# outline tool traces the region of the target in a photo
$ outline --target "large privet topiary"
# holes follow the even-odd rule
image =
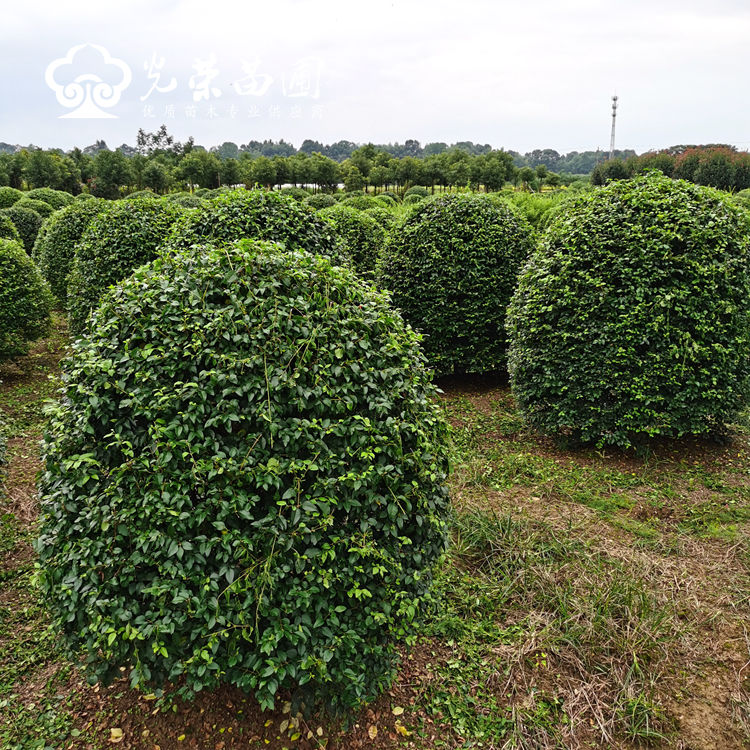
[[[85,330],[87,318],[108,286],[117,282],[132,272],[134,268],[153,259],[158,246],[164,241],[174,223],[185,211],[178,206],[156,198],[138,198],[131,200],[123,200],[110,203],[90,223],[75,248],[75,254],[68,282],[68,308],[70,329],[73,334],[80,334]]]
[[[44,201],[25,197],[13,205],[17,208],[21,207],[33,210],[37,213],[44,219],[50,216],[55,210],[50,204]]]
[[[586,441],[627,446],[639,436],[700,434],[722,430],[746,404],[750,373],[748,239],[742,212],[716,191],[657,175],[617,182],[575,200],[553,222],[524,271],[507,317],[511,343],[509,363],[515,395],[530,423],[543,432],[568,434]]]
[[[17,242],[22,243],[21,237],[11,219],[6,215],[0,213],[0,239],[9,239]]]
[[[34,246],[33,255],[56,298],[62,303],[66,304],[68,279],[74,255],[75,246],[91,222],[108,204],[98,199],[87,201],[75,201],[70,205],[59,210],[42,226]]]
[[[74,200],[74,196],[67,192],[44,187],[34,189],[25,194],[25,198],[43,201],[49,205],[55,210],[62,208],[71,204]]]
[[[4,186],[0,186],[0,209],[8,208],[16,203],[23,198],[24,194],[22,191],[15,188]]]
[[[175,225],[164,247],[169,250],[184,249],[195,243],[210,241],[214,243],[231,242],[241,239],[258,239],[283,243],[289,249],[303,250],[325,254],[339,261],[347,259],[342,242],[331,225],[316,215],[314,211],[302,205],[290,196],[259,189],[247,190],[243,189],[225,192],[193,211],[188,212],[182,220]]]
[[[421,198],[425,198],[429,196],[429,191],[426,187],[419,185],[414,185],[405,191],[404,196],[405,198],[415,194]]]
[[[382,203],[378,202],[373,196],[359,193],[358,193],[345,198],[341,201],[341,205],[345,205],[358,210],[365,210],[374,207],[382,206]]]
[[[393,292],[393,301],[410,324],[425,334],[424,346],[429,360],[439,374],[494,371],[504,367],[506,358],[505,311],[514,289],[518,271],[532,249],[532,231],[527,222],[509,207],[484,196],[448,195],[426,200],[391,230],[380,273],[380,284]]]
[[[38,233],[43,223],[43,217],[32,208],[21,206],[15,204],[6,209],[2,209],[2,213],[12,221],[20,236],[24,247],[27,253],[31,253]]]
[[[386,232],[376,220],[362,212],[344,205],[339,204],[320,211],[318,215],[330,223],[344,242],[345,250],[351,258],[355,269],[366,278],[372,276],[377,262],[382,253],[386,236]]]
[[[316,193],[304,199],[303,203],[313,209],[318,210],[330,207],[336,204],[336,200],[332,195],[325,193]]]
[[[28,350],[28,344],[44,335],[49,329],[52,296],[38,269],[20,243],[10,240],[0,239],[0,360],[26,354]]]
[[[64,373],[64,396],[46,435],[39,551],[43,594],[73,656],[84,652],[90,676],[108,681],[127,664],[133,682],[149,689],[177,679],[187,693],[226,682],[254,691],[263,706],[271,706],[279,690],[300,688],[336,705],[353,705],[374,695],[389,680],[396,641],[411,632],[430,585],[432,565],[444,551],[447,506],[444,426],[417,337],[390,306],[388,298],[324,256],[282,250],[278,245],[245,241],[236,246],[196,246],[184,252],[161,255],[109,292],[92,318],[90,334],[76,343]]]

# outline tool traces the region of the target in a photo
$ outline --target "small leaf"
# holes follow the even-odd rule
[[[118,743],[122,741],[124,737],[123,731],[120,727],[115,727],[110,729],[110,743]]]
[[[412,733],[408,730],[401,724],[398,721],[395,725],[396,732],[404,737],[409,737]]]

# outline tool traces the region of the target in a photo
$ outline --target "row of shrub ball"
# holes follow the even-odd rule
[[[28,334],[4,344],[10,353],[47,326],[51,292],[67,303],[76,340],[64,366],[63,395],[45,436],[39,552],[41,587],[72,656],[83,654],[91,677],[107,681],[128,665],[132,683],[150,689],[172,681],[187,695],[226,681],[254,692],[265,707],[283,690],[297,691],[302,700],[350,707],[373,697],[392,677],[397,642],[412,635],[428,600],[432,572],[445,548],[448,511],[446,428],[431,376],[508,370],[515,398],[531,426],[544,432],[623,447],[647,436],[714,434],[726,429],[746,405],[750,383],[749,225],[743,210],[716,191],[653,175],[616,183],[568,201],[548,217],[542,235],[507,201],[489,195],[414,195],[414,204],[393,221],[385,202],[346,201],[312,210],[309,199],[289,193],[237,190],[180,201],[138,195],[118,202],[85,201],[58,208],[44,224],[33,250],[41,273],[13,234],[0,242],[8,258],[1,283],[14,274],[33,289]]]

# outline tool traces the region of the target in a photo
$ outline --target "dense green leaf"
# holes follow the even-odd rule
[[[573,435],[583,440],[628,446],[636,436],[703,434],[721,431],[744,408],[750,385],[750,291],[747,224],[741,210],[716,191],[654,174],[630,180],[618,181],[578,199],[554,218],[543,242],[526,267],[509,310],[508,327],[511,343],[509,362],[515,396],[530,423],[540,431]]]

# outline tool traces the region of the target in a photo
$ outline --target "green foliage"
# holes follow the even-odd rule
[[[142,190],[136,191],[126,196],[127,199],[148,198],[158,197],[152,190]]]
[[[378,202],[375,198],[369,195],[361,194],[356,194],[343,199],[340,203],[345,206],[360,210],[364,210],[375,207],[382,206],[382,203]]]
[[[396,204],[400,203],[400,198],[396,193],[389,191],[383,191],[376,197],[381,198],[389,198]]]
[[[514,191],[504,191],[493,194],[496,199],[508,201],[522,212],[531,225],[538,229],[543,229],[557,211],[559,206],[568,201],[570,196],[564,191],[541,193],[534,193],[512,190]]]
[[[95,196],[89,193],[81,193],[77,195],[76,195],[74,200],[79,201],[87,201],[94,200]]]
[[[163,242],[173,224],[185,212],[179,206],[154,198],[142,198],[133,200],[117,201],[108,205],[92,219],[75,248],[75,254],[68,282],[68,305],[70,331],[76,335],[83,333],[90,312],[97,304],[100,297],[109,285],[116,283],[131,273],[134,268],[153,259],[158,246]]]
[[[390,233],[379,280],[383,288],[393,291],[393,301],[409,323],[425,335],[424,346],[431,364],[439,374],[494,371],[505,366],[506,338],[504,328],[506,307],[513,292],[518,271],[532,249],[532,231],[527,222],[510,207],[485,196],[471,195],[446,195],[424,201],[403,219]]]
[[[22,243],[21,237],[12,221],[7,215],[0,213],[0,239],[7,239]]]
[[[13,205],[16,207],[21,207],[33,210],[44,219],[50,216],[55,210],[50,204],[44,201],[25,197]]]
[[[6,208],[10,207],[23,198],[25,194],[22,191],[12,187],[0,187],[0,209]]]
[[[579,198],[552,225],[523,272],[507,318],[511,344],[509,363],[515,396],[530,424],[543,432],[568,434],[585,441],[628,446],[639,436],[716,433],[735,418],[746,402],[750,380],[748,237],[742,212],[718,192],[654,174],[616,183]]]
[[[92,318],[90,336],[76,342],[64,373],[64,397],[51,419],[44,446],[45,466],[41,479],[42,519],[38,545],[41,589],[72,656],[83,652],[90,677],[108,681],[129,665],[131,682],[149,690],[179,679],[184,695],[226,682],[254,692],[264,707],[272,706],[279,691],[302,689],[298,696],[339,706],[355,705],[374,696],[391,678],[397,640],[409,635],[423,611],[434,563],[443,555],[449,498],[446,487],[445,425],[417,338],[381,293],[321,255],[286,251],[273,244],[247,241],[221,247],[195,246],[183,253],[162,254],[107,294]]]
[[[38,236],[33,249],[33,256],[56,298],[65,306],[67,295],[68,278],[73,260],[76,245],[94,217],[102,211],[107,204],[102,201],[96,199],[89,201],[74,201],[68,206],[57,211],[43,226]]]
[[[590,179],[592,185],[604,185],[615,180],[628,179],[632,174],[631,168],[633,166],[617,158],[598,163],[592,172]]]
[[[38,233],[43,223],[43,217],[32,208],[21,206],[15,204],[6,209],[2,209],[2,213],[11,219],[21,238],[24,247],[28,253],[31,253]]]
[[[407,197],[411,195],[416,195],[422,198],[425,198],[429,196],[429,191],[426,187],[419,185],[415,185],[407,189],[403,197]]]
[[[291,196],[292,197],[299,202],[304,202],[307,198],[311,197],[311,193],[304,188],[296,187],[286,187],[279,190],[282,194]]]
[[[98,152],[94,160],[94,171],[96,176],[89,182],[90,191],[98,197],[113,199],[118,198],[120,194],[120,187],[129,184],[131,176],[130,162],[120,150],[112,151],[104,149]]]
[[[324,209],[337,204],[337,202],[335,198],[329,194],[323,193],[319,193],[308,196],[303,202],[304,204],[315,210]]]
[[[6,496],[5,480],[7,476],[7,449],[8,431],[6,422],[2,414],[0,414],[0,501]]]
[[[343,241],[346,252],[351,258],[355,269],[364,277],[372,277],[376,264],[382,253],[386,235],[385,231],[375,219],[345,205],[339,204],[320,211],[319,215],[331,224]]]
[[[28,350],[28,343],[37,339],[46,333],[49,327],[52,296],[37,267],[19,243],[11,240],[0,239],[0,360],[25,354]]]
[[[347,260],[342,242],[330,225],[308,208],[287,195],[259,189],[251,190],[242,189],[229,192],[190,212],[175,225],[165,245],[170,250],[185,249],[193,244],[208,241],[216,243],[231,242],[241,239],[257,239],[284,243],[287,248],[326,254],[340,261]]]
[[[175,204],[184,208],[197,208],[206,205],[206,199],[194,195],[184,194],[170,199],[168,202]]]
[[[36,188],[25,194],[25,198],[43,201],[51,206],[55,210],[59,209],[71,204],[75,198],[69,193],[64,191],[47,188]]]
[[[383,207],[378,207],[367,209],[362,214],[369,216],[377,221],[384,229],[388,230],[394,226],[397,222],[397,219],[394,213]]]
[[[410,194],[412,195],[405,196],[403,200],[403,205],[415,205],[421,203],[424,199],[424,197],[417,194]]]
[[[201,197],[194,193],[192,194],[186,191],[181,191],[179,192],[175,192],[165,195],[163,199],[167,201],[174,201],[187,196],[196,197],[200,198]]]
[[[379,195],[375,198],[381,206],[387,208],[392,208],[397,205],[397,201],[393,197],[389,195]]]

